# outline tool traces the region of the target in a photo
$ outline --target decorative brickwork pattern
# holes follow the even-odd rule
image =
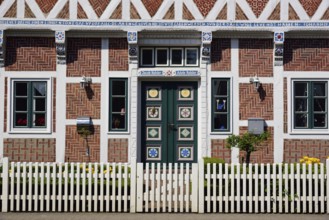
[[[54,38],[38,37],[7,37],[6,59],[5,66],[6,71],[56,71],[56,56],[55,43]]]
[[[322,0],[299,0],[305,10],[310,17],[312,17],[315,13],[319,7],[320,3],[321,5]]]
[[[123,139],[109,139],[108,142],[108,162],[119,162],[124,163],[128,162],[128,139],[121,138]]]
[[[59,0],[36,0],[36,2],[39,6],[43,13],[48,14],[58,1]]]
[[[256,91],[253,84],[240,84],[239,96],[240,100],[240,120],[246,120],[249,118],[263,118],[266,120],[273,120],[273,84],[262,84],[258,91]]]
[[[300,19],[293,7],[289,4],[289,18],[287,19],[292,20],[300,20]]]
[[[24,17],[27,18],[35,18],[35,15],[34,14],[27,3],[25,3],[25,13]]]
[[[130,18],[133,19],[141,19],[141,18],[137,10],[133,4],[131,2],[130,7]]]
[[[216,2],[216,0],[194,0],[194,2],[197,6],[199,10],[204,17],[206,17],[213,7]]]
[[[277,4],[277,5],[272,13],[268,18],[268,20],[280,20],[280,4]]]
[[[127,39],[125,38],[113,38],[109,39],[109,70],[112,71],[128,71],[128,46]]]
[[[283,130],[284,128],[284,133],[287,133],[288,131],[288,117],[287,115],[288,111],[287,92],[287,80],[286,76],[283,80],[284,84],[283,98],[284,106],[284,125]]]
[[[67,77],[77,77],[88,76],[99,77],[101,73],[101,39],[97,38],[68,38],[67,49]]]
[[[88,19],[88,17],[84,10],[80,4],[81,3],[78,3],[78,7],[77,16],[79,19]]]
[[[269,39],[240,39],[239,42],[239,77],[251,77],[256,75],[259,77],[273,77],[273,40]]]
[[[231,163],[231,150],[225,147],[225,139],[215,139],[211,140],[211,157],[217,158],[224,159],[226,163]]]
[[[219,20],[227,20],[227,4],[225,4],[225,5],[218,15],[216,19]]]
[[[216,38],[218,39],[213,39],[211,46],[211,70],[214,71],[230,71],[231,69],[231,40],[229,39],[220,39]]]
[[[329,20],[329,8],[328,8],[321,19],[322,20]]]
[[[110,17],[110,19],[122,19],[122,3],[120,3],[114,11]]]
[[[239,5],[236,5],[236,20],[248,20],[247,16],[245,14],[242,9],[241,9]]]
[[[66,87],[67,91],[66,102],[67,107],[66,112],[66,119],[75,119],[79,116],[89,116],[93,119],[100,119],[100,103],[101,95],[100,97],[101,85],[98,83],[92,83],[89,88],[83,89],[80,88],[80,84],[76,83],[68,83]]]
[[[3,129],[5,134],[7,131],[7,110],[8,94],[8,79],[9,78],[5,77],[4,82],[4,90],[5,88],[4,94],[5,92],[4,97],[4,127]]]
[[[274,134],[274,128],[272,127],[266,127],[265,130],[267,130],[269,132],[270,136],[267,140],[258,146],[257,147],[257,151],[251,153],[251,163],[273,163],[274,161],[274,138],[273,140]],[[243,157],[245,162],[246,155],[244,151],[240,151],[240,162],[243,162]],[[240,127],[240,134],[247,132],[248,128],[246,127]]]
[[[163,0],[151,0],[153,1],[147,0],[141,0],[144,5],[152,18],[156,13],[163,2]]]
[[[329,39],[286,39],[284,46],[284,70],[287,71],[329,71]]]
[[[56,78],[52,78],[53,85],[52,86],[52,91],[53,89],[52,94],[52,118],[53,128],[53,132],[56,132],[56,90],[57,92],[56,88],[56,84],[57,82]]]
[[[111,1],[112,0],[89,0],[89,1],[95,12],[98,16],[99,18],[102,15],[108,5]]]
[[[65,162],[100,162],[100,126],[94,126],[94,134],[87,137],[87,140],[77,133],[77,129],[75,125],[71,125],[73,126],[66,126],[66,135],[65,158]]]
[[[186,20],[195,20],[194,16],[192,14],[188,9],[184,3],[183,5],[183,19]]]
[[[247,1],[250,6],[252,10],[256,16],[258,18],[263,11],[267,4],[269,0],[247,0]]]
[[[13,3],[13,4],[8,10],[5,14],[4,17],[11,18],[16,18],[17,16],[17,0]]]
[[[8,157],[10,162],[55,162],[56,158],[56,139],[16,139],[10,138],[8,139],[4,139],[4,157]]]
[[[329,140],[321,140],[301,139],[289,140],[285,139],[284,142],[284,161],[282,162],[289,163],[294,163],[299,162],[300,159],[304,156],[314,157],[318,158],[324,163],[329,154]]]
[[[166,20],[173,20],[175,17],[175,8],[174,4],[175,6],[174,2],[168,10],[166,14],[163,19]]]
[[[62,10],[57,16],[58,19],[69,19],[69,2],[67,2],[63,8]]]

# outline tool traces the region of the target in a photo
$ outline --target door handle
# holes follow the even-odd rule
[[[175,124],[171,123],[168,123],[168,130],[175,130]]]

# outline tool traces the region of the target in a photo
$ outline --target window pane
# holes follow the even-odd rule
[[[46,111],[46,100],[43,98],[38,98],[34,100],[34,111]]]
[[[227,105],[228,101],[227,103],[227,98],[216,98],[215,100],[214,111],[217,112],[227,112],[228,110]]]
[[[112,84],[112,95],[125,95],[126,90],[125,85],[125,81],[121,80],[123,81],[113,81]]]
[[[34,115],[34,126],[37,127],[41,126],[43,127],[45,126],[46,116],[45,114],[38,114],[40,113]]]
[[[16,113],[15,116],[15,126],[25,126],[26,128],[27,124],[27,113]]]
[[[182,65],[183,55],[182,50],[180,49],[172,49],[171,54],[171,61],[173,65]]]
[[[295,101],[295,111],[298,112],[306,112],[307,110],[307,99],[305,98],[296,98]]]
[[[114,129],[125,129],[125,114],[121,115],[123,114],[113,114],[112,123],[111,128]]]
[[[112,112],[125,112],[125,98],[112,98]]]
[[[303,128],[307,128],[308,127],[307,122],[308,119],[307,114],[295,114],[295,127]]]
[[[313,85],[313,96],[326,96],[326,83],[322,82],[315,82]]]
[[[27,102],[27,98],[16,98],[15,105],[16,109],[15,107],[15,111],[27,111],[27,106],[28,106]]]
[[[187,63],[185,64],[190,65],[196,65],[197,63],[197,55],[198,57],[197,50],[195,49],[186,49],[186,61]]]
[[[29,85],[25,82],[16,82],[15,85],[15,95],[18,96],[27,96],[28,92],[27,90],[28,86]]]
[[[142,50],[142,65],[153,65],[153,50],[151,49],[146,49]]]
[[[314,111],[319,112],[325,112],[326,110],[326,99],[324,98],[315,98],[314,101],[314,108],[313,106],[314,110]]]
[[[36,96],[45,96],[46,94],[46,83],[44,82],[34,82],[33,85],[33,95]]]
[[[325,128],[326,126],[326,114],[314,114],[314,127],[321,128]]]
[[[158,50],[156,51],[157,55],[157,64],[160,65],[166,65],[168,61],[168,53],[167,49],[163,50]]]
[[[229,81],[221,81],[215,80],[214,83],[214,94],[217,95],[226,96],[228,93],[228,84],[227,82]]]
[[[228,128],[228,115],[226,114],[215,114],[214,117],[214,129],[217,130],[227,130]]]
[[[306,96],[308,95],[307,88],[307,83],[301,82],[295,82],[295,85],[294,90],[295,96]]]

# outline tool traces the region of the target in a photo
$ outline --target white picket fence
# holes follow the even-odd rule
[[[329,160],[324,164],[315,165],[295,164],[241,164],[207,164],[205,169],[203,159],[197,164],[150,164],[134,163],[130,164],[98,163],[9,163],[8,158],[4,158],[0,165],[1,171],[0,208],[2,212],[13,211],[27,211],[84,212],[158,212],[243,213],[329,213]]]

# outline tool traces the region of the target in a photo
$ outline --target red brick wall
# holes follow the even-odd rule
[[[88,157],[86,153],[87,151],[87,145],[86,141],[82,136],[77,133],[77,129],[75,125],[69,125],[71,126],[66,126],[66,134],[65,157],[65,161],[68,162],[100,162],[100,126],[94,126],[94,134],[88,136],[89,155]]]
[[[98,83],[91,83],[90,88],[82,89],[80,88],[80,84],[76,83],[68,83],[66,86],[66,90],[67,94],[66,99],[66,119],[75,119],[79,116],[89,116],[95,119],[100,119],[100,104],[101,94],[100,96],[101,89],[101,85]]]
[[[251,163],[273,163],[274,161],[274,138],[273,140],[274,132],[274,128],[272,127],[266,127],[265,130],[266,130],[270,133],[270,137],[264,142],[258,146],[257,147],[257,151],[251,153]],[[240,134],[247,132],[248,128],[246,127],[240,127]],[[246,158],[246,156],[244,151],[240,151],[240,162],[242,162],[242,157]]]
[[[101,16],[107,7],[111,0],[89,0],[89,1],[95,12],[98,16],[99,17]]]
[[[317,10],[319,6],[322,2],[324,0],[299,0],[302,5],[309,16],[312,17],[315,13]]]
[[[213,7],[216,2],[216,0],[194,0],[194,2],[197,6],[199,10],[204,17],[206,17]]]
[[[55,162],[56,158],[56,139],[20,139],[10,138],[8,139],[4,139],[4,157],[8,157],[10,162]]]
[[[123,139],[109,139],[108,142],[108,162],[128,162],[128,139],[121,138]]]
[[[231,40],[229,39],[221,39],[215,38],[217,39],[213,39],[211,46],[211,70],[214,71],[230,71],[231,69]]]
[[[165,0],[151,0],[153,1],[145,0],[141,0],[145,7],[149,13],[152,18],[156,13],[163,2]]]
[[[127,39],[125,38],[110,38],[109,41],[109,70],[112,71],[128,71],[128,46]]]
[[[4,84],[5,82],[4,89],[5,90],[4,94],[5,92],[4,97],[4,127],[3,129],[6,134],[7,130],[7,106],[8,96],[7,92],[8,88],[8,79],[6,76],[4,80],[5,80]]]
[[[246,120],[249,118],[263,118],[266,120],[273,120],[273,84],[262,84],[257,93],[253,84],[249,84],[243,83],[245,84],[240,84],[239,94],[240,102],[240,111],[239,116],[240,120]]]
[[[67,47],[67,77],[80,77],[84,76],[89,77],[100,77],[101,71],[101,39],[97,38],[68,38]]]
[[[239,77],[251,77],[255,76],[262,77],[273,77],[273,39],[239,39]]]
[[[329,71],[329,39],[286,39],[284,46],[284,70],[287,71]]]
[[[259,17],[261,13],[262,13],[266,6],[269,0],[247,0],[248,3],[252,10],[256,16],[257,17]]]
[[[284,162],[289,163],[299,162],[300,159],[304,156],[315,157],[321,159],[321,162],[325,162],[326,159],[329,155],[329,140],[315,140],[303,139],[289,140],[285,139],[284,142]]]
[[[6,50],[5,70],[8,71],[56,71],[56,59],[55,42],[54,38],[38,37],[8,37],[6,44],[7,45]]]
[[[40,8],[43,13],[48,14],[53,8],[58,1],[59,0],[36,0],[36,2]]]
[[[226,148],[225,145],[225,140],[223,139],[215,139],[211,140],[211,157],[217,158],[224,159],[226,163],[231,163],[231,149]]]

